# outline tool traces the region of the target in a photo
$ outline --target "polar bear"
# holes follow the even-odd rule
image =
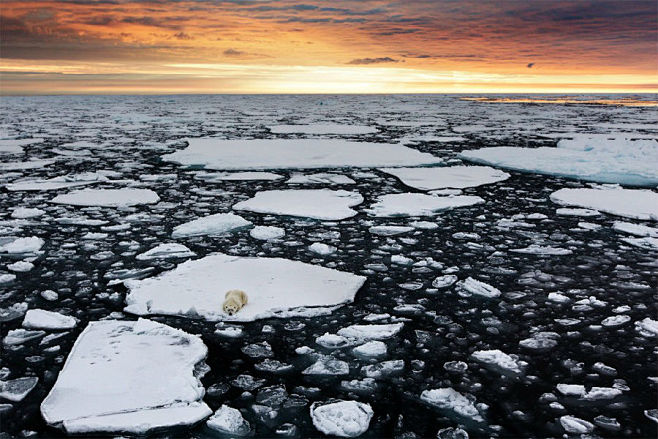
[[[226,292],[225,296],[225,300],[223,304],[223,311],[230,316],[231,316],[239,311],[247,304],[248,300],[247,294],[243,291],[234,289]]]

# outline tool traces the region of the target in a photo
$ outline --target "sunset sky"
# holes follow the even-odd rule
[[[2,94],[118,93],[278,93],[553,92],[658,92],[658,4],[657,0],[573,1],[549,0],[410,0],[397,2],[374,0],[330,1],[300,0],[167,0],[136,1],[126,0],[17,1],[2,0],[0,85]]]

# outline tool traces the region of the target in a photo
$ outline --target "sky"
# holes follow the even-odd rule
[[[10,94],[269,93],[630,93],[658,92],[658,2],[654,0],[410,0],[400,1],[362,0],[146,0],[27,0],[19,1],[3,0],[0,9],[0,94]]]

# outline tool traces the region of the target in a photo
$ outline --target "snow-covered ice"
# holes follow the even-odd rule
[[[177,243],[164,243],[136,256],[136,260],[152,260],[157,259],[180,258],[186,258],[195,256],[194,252],[184,245]]]
[[[377,201],[370,206],[371,207],[365,211],[370,215],[378,217],[417,216],[436,216],[442,211],[455,208],[471,206],[477,204],[484,203],[483,199],[477,196],[464,196],[442,197],[431,195],[415,193],[403,193],[401,194],[389,194],[378,197]]]
[[[234,408],[223,405],[207,420],[206,424],[210,429],[226,435],[235,436],[245,436],[249,434],[251,430],[249,422],[245,420],[240,411]]]
[[[9,254],[37,254],[45,243],[45,241],[41,238],[33,236],[34,237],[24,237],[9,239],[8,241],[4,242],[3,238],[0,238],[0,254],[4,253]]]
[[[45,179],[34,179],[18,180],[6,185],[6,189],[10,191],[42,191],[55,190],[65,188],[82,186],[109,181],[103,174],[88,172],[88,173],[76,174]]]
[[[279,227],[273,226],[256,226],[250,230],[250,236],[255,239],[267,241],[282,238],[285,234],[285,229]]]
[[[658,221],[658,193],[648,190],[613,188],[592,189],[588,188],[579,188],[577,189],[561,189],[550,194],[551,201],[561,205],[582,207],[620,216],[642,220],[649,220]]]
[[[268,127],[273,134],[300,134],[323,135],[331,134],[340,135],[351,135],[372,134],[378,132],[375,127],[360,125],[328,123],[312,123],[314,124],[298,125],[274,125]]]
[[[87,189],[71,192],[57,196],[51,200],[52,203],[79,206],[123,207],[132,206],[143,204],[152,204],[157,203],[160,199],[157,193],[149,189],[121,188],[123,189]]]
[[[460,417],[469,419],[476,422],[484,422],[484,418],[477,408],[472,400],[451,388],[437,388],[439,389],[425,390],[420,395],[421,400],[440,409],[451,412]]]
[[[474,295],[483,297],[488,298],[495,298],[501,295],[501,291],[494,287],[488,284],[470,277],[466,279],[458,282],[457,286],[460,290],[460,294],[467,296]]]
[[[24,328],[33,329],[47,329],[51,330],[53,329],[58,330],[74,328],[77,324],[77,320],[73,317],[50,311],[38,309],[29,309],[25,315],[22,325]]]
[[[363,340],[382,340],[392,338],[403,329],[404,323],[393,323],[391,324],[353,325],[343,328],[338,331],[338,335],[348,338]]]
[[[615,183],[639,186],[658,186],[658,169],[655,165],[658,161],[658,141],[654,139],[635,140],[619,137],[608,139],[597,137],[586,138],[577,136],[573,141],[565,139],[558,142],[557,148],[546,147],[532,148],[506,147],[494,147],[463,151],[458,157],[474,162],[513,170],[560,176],[575,179],[604,183]]]
[[[315,173],[313,174],[294,174],[288,179],[286,183],[291,184],[322,184],[326,185],[347,184],[354,184],[357,182],[343,174],[325,173]]]
[[[227,140],[215,138],[189,138],[189,145],[186,149],[162,156],[164,160],[188,166],[203,166],[208,169],[225,170],[303,169],[324,168],[360,167],[408,166],[439,164],[443,159],[396,144],[354,142],[338,139],[279,139]]]
[[[280,258],[239,257],[220,254],[214,254],[200,259],[183,263],[176,268],[159,276],[142,280],[129,280],[124,283],[130,291],[126,298],[126,311],[139,315],[158,314],[180,315],[196,318],[200,317],[210,320],[225,320],[250,321],[263,318],[302,315],[312,315],[324,310],[313,307],[331,307],[352,301],[356,293],[365,281],[364,277],[336,270]],[[222,312],[225,291],[240,289],[248,294],[248,303],[241,311],[230,317]]]
[[[383,168],[379,169],[398,178],[406,185],[424,191],[448,188],[453,188],[460,189],[495,183],[500,181],[504,181],[510,177],[508,173],[486,166],[452,166],[448,167],[431,167],[409,168]]]
[[[361,435],[367,431],[374,413],[370,405],[355,401],[337,401],[326,403],[313,403],[310,409],[310,412],[313,424],[319,431],[327,435],[342,437],[356,437]]]
[[[252,226],[252,223],[238,215],[231,213],[219,213],[193,220],[175,227],[172,233],[172,238],[180,238],[198,236],[219,236]]]
[[[135,322],[114,320],[91,322],[79,336],[51,391],[41,404],[41,413],[48,424],[61,427],[69,434],[112,433],[124,433],[143,434],[157,428],[194,424],[209,416],[212,412],[201,400],[204,394],[204,389],[194,371],[195,366],[206,358],[207,349],[199,337],[146,319],[140,319]]]
[[[324,189],[316,190],[277,190],[257,192],[253,198],[235,204],[232,209],[280,215],[294,216],[326,220],[339,220],[349,218],[358,214],[352,207],[363,203],[363,198],[359,193],[340,190],[336,191]]]

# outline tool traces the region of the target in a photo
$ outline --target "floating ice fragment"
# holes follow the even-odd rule
[[[321,243],[316,242],[312,244],[308,247],[310,251],[321,256],[326,256],[335,253],[337,249],[336,247]]]
[[[311,405],[310,412],[313,424],[319,431],[327,435],[342,437],[355,437],[359,436],[367,431],[374,412],[369,404],[353,401],[340,401],[323,404],[316,402]]]
[[[470,419],[476,422],[484,422],[484,418],[471,400],[465,396],[451,388],[437,388],[439,389],[425,390],[420,395],[421,400],[440,409],[449,411],[461,417]]]
[[[245,420],[239,410],[223,405],[207,420],[206,424],[209,428],[223,434],[234,436],[245,436],[249,434],[251,429],[249,422]]]
[[[285,236],[285,231],[283,228],[272,226],[256,226],[250,230],[250,234],[254,239],[263,240],[272,240],[280,238]]]
[[[402,330],[404,323],[396,323],[392,324],[352,325],[338,330],[338,334],[344,337],[365,340],[381,340],[388,339],[393,337]]]
[[[483,199],[477,196],[460,196],[442,197],[431,195],[415,193],[403,193],[401,194],[389,194],[378,197],[377,201],[373,204],[366,211],[368,215],[380,217],[421,216],[436,216],[442,211],[460,207],[466,207],[481,203],[485,203]]]
[[[342,124],[332,123],[312,123],[314,124],[298,125],[279,125],[267,126],[273,134],[304,134],[321,135],[325,134],[346,135],[353,135],[377,133],[377,129],[373,127],[361,125]]]
[[[38,377],[24,377],[6,381],[0,380],[0,398],[4,398],[10,401],[17,402],[21,401],[31,392],[38,382]]]
[[[490,285],[483,282],[477,280],[469,276],[466,280],[459,281],[457,284],[460,290],[460,294],[468,296],[473,295],[489,298],[495,298],[501,296],[501,291],[494,287]]]
[[[179,258],[185,258],[195,256],[195,253],[185,246],[177,243],[164,243],[136,256],[136,260],[151,260],[156,259]]]
[[[60,313],[38,309],[29,309],[25,315],[22,325],[24,328],[31,329],[55,329],[57,330],[74,328],[77,324],[77,320],[73,317],[60,314]]]
[[[593,431],[594,427],[591,423],[576,417],[568,415],[560,417],[559,421],[562,426],[567,433],[578,434],[585,434],[589,433]]]
[[[195,423],[210,415],[211,411],[201,400],[205,390],[194,373],[195,366],[206,357],[207,350],[200,338],[162,324],[140,318],[137,322],[109,320],[90,323],[79,336],[53,388],[41,405],[41,413],[48,424],[61,427],[68,433],[94,433],[103,432],[144,434],[154,429]]]
[[[344,184],[353,184],[357,183],[353,179],[341,174],[325,173],[305,174],[293,174],[286,183],[291,184],[325,184],[329,185]]]
[[[30,237],[16,238],[0,245],[0,253],[15,254],[36,254],[46,242],[42,238],[32,236],[34,237]],[[2,243],[4,239],[0,239],[0,243]]]
[[[251,226],[252,223],[238,215],[231,213],[219,213],[193,220],[175,227],[172,233],[172,238],[179,238],[197,236],[221,236]]]
[[[253,198],[235,204],[232,209],[250,211],[260,213],[265,213],[303,217],[325,220],[339,220],[354,217],[358,213],[350,208],[363,202],[363,197],[358,193],[341,190],[335,191],[324,189],[317,190],[277,190],[257,192]]]
[[[142,280],[129,280],[124,283],[130,291],[126,298],[126,311],[140,315],[155,314],[181,315],[195,318],[201,317],[212,321],[223,320],[251,321],[262,318],[302,315],[310,316],[325,312],[325,308],[310,308],[338,305],[352,301],[356,293],[365,281],[364,277],[327,268],[279,258],[242,257],[214,254],[200,259],[183,263],[173,270],[164,273],[156,277]],[[222,308],[225,292],[232,289],[240,289],[246,292],[249,298],[248,303],[242,310],[232,316],[224,314]]]
[[[518,361],[507,354],[497,349],[493,350],[486,350],[476,351],[471,354],[471,357],[477,361],[493,369],[501,372],[507,375],[517,376],[521,375],[523,371]]]
[[[448,167],[395,168],[383,168],[379,170],[399,178],[406,185],[421,190],[427,191],[448,188],[455,188],[460,189],[472,187],[504,181],[510,177],[508,173],[486,166],[452,166]]]
[[[550,198],[554,202],[561,205],[573,205],[588,208],[615,215],[643,220],[651,220],[658,221],[658,193],[648,190],[613,188],[597,189],[583,188],[577,189],[561,189],[551,194]]]
[[[157,203],[160,199],[158,195],[151,190],[147,189],[121,188],[123,189],[87,189],[71,192],[57,196],[50,201],[53,203],[80,206],[122,207],[144,204],[152,204]]]

